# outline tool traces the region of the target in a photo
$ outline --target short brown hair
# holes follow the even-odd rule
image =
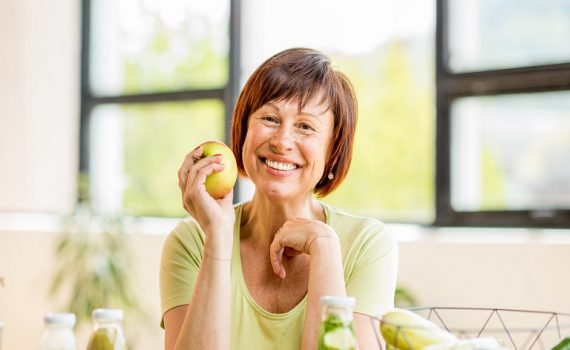
[[[333,133],[329,151],[329,155],[325,167],[325,171],[314,190],[317,196],[322,197],[327,195],[340,185],[347,175],[351,160],[354,136],[357,119],[357,102],[354,90],[348,78],[342,73],[334,69],[326,56],[316,50],[304,48],[292,48],[278,53],[267,60],[255,70],[245,85],[238,99],[232,118],[231,143],[232,150],[236,156],[238,168],[240,175],[246,176],[242,158],[242,149],[246,136],[249,118],[252,113],[270,101],[294,100],[299,102],[299,111],[314,97],[320,95],[322,103],[327,103],[334,117]],[[330,171],[335,176],[331,181],[327,178]]]

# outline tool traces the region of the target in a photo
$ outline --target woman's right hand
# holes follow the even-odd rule
[[[199,147],[187,154],[178,172],[178,184],[182,194],[182,200],[184,209],[197,221],[205,232],[216,231],[223,229],[228,229],[232,232],[235,219],[235,215],[233,205],[233,191],[217,201],[206,191],[205,182],[207,176],[215,172],[221,171],[226,167],[221,163],[223,155],[216,155],[202,158],[203,148]]]

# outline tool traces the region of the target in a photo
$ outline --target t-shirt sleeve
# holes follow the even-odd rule
[[[204,242],[203,235],[196,221],[186,220],[180,222],[169,235],[164,242],[160,266],[160,276],[159,276],[162,316],[167,311],[177,306],[189,304],[194,288],[195,282],[197,278],[202,257]]]
[[[355,297],[356,301],[355,312],[361,313],[371,316],[379,316],[389,310],[394,309],[394,297],[396,284],[398,264],[398,249],[396,241],[388,227],[378,221],[377,224],[367,228],[361,235],[362,239],[359,243],[358,255],[355,261],[354,267],[349,276],[346,285],[347,295]]]

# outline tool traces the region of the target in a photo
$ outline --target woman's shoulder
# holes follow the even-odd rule
[[[176,225],[167,236],[164,243],[163,254],[170,251],[185,255],[189,253],[194,254],[200,252],[204,245],[205,236],[199,225],[195,219],[189,216],[178,221]]]
[[[323,203],[324,208],[327,212],[328,219],[331,226],[341,226],[344,228],[353,228],[359,231],[365,230],[366,231],[382,232],[389,231],[389,227],[379,219],[374,217],[352,213],[340,208],[333,206],[329,204]]]
[[[336,231],[340,238],[345,240],[345,242],[367,244],[375,242],[384,246],[393,246],[395,243],[395,238],[389,226],[377,218],[358,214],[352,213],[340,208],[327,204],[323,204],[327,213],[329,224]]]

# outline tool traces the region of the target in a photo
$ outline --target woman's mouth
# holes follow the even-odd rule
[[[274,161],[274,160],[265,159],[264,162],[268,167],[276,170],[283,171],[290,171],[295,169],[299,167],[297,165],[293,163],[283,162]]]

